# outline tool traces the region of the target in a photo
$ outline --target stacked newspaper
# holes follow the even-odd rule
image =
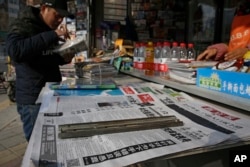
[[[186,63],[172,62],[168,64],[169,72],[169,74],[170,78],[183,83],[190,84],[196,84],[196,68],[203,67],[211,67],[218,63],[215,61],[193,61],[190,63]]]
[[[112,77],[118,73],[118,72],[113,65],[106,63],[96,63],[92,64],[89,64],[83,67],[82,70],[82,74],[84,78],[103,78]]]

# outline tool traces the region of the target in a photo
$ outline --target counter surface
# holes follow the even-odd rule
[[[250,116],[237,111],[242,109],[232,109],[231,104],[226,107],[203,100],[208,99],[212,100],[213,96],[219,100],[222,100],[222,94],[198,88],[198,92],[195,85],[185,85],[172,81],[168,81],[155,77],[143,77],[139,75],[135,76],[150,81],[162,84],[162,85],[154,84],[126,75],[114,80],[122,85],[122,92],[130,92],[129,87],[125,84],[129,84],[132,80],[134,90],[138,90],[138,92],[147,92],[146,87],[154,86],[156,92],[163,89],[163,85],[192,94],[197,96],[191,97],[186,94],[178,94],[182,97],[187,97],[188,101],[176,101],[174,100],[178,93],[175,90],[175,96],[171,97],[171,93],[167,94],[159,93],[154,106],[145,107],[141,106],[138,108],[129,103],[136,101],[140,101],[139,94],[137,100],[137,94],[126,94],[119,96],[102,96],[96,95],[77,97],[79,96],[60,96],[60,106],[58,97],[54,96],[54,91],[47,86],[41,91],[39,100],[43,103],[34,128],[33,133],[23,160],[22,166],[26,167],[28,166],[32,167],[39,163],[42,158],[56,161],[61,163],[65,161],[63,157],[67,157],[67,163],[82,159],[86,160],[84,166],[88,166],[87,162],[94,162],[97,157],[105,157],[109,153],[127,153],[122,151],[130,148],[145,145],[152,146],[154,142],[150,141],[160,141],[166,144],[166,139],[175,141],[177,144],[165,146],[161,148],[156,148],[149,150],[145,150],[117,158],[93,166],[123,166],[138,162],[138,159],[144,163],[151,162],[158,162],[167,159],[172,161],[172,159],[205,154],[209,157],[217,151],[226,150],[223,154],[224,156],[229,155],[227,151],[238,146],[249,147],[249,138],[250,134],[246,133],[250,127]],[[162,130],[154,129],[147,132],[143,131],[131,132],[131,134],[126,133],[105,135],[98,135],[88,138],[62,139],[58,138],[58,132],[57,127],[62,123],[77,121],[83,122],[97,122],[104,119],[115,119],[129,117],[130,119],[135,116],[149,116],[154,113],[161,115],[168,114],[175,114],[187,123],[184,128],[174,128]],[[227,134],[220,131],[217,127],[209,129],[192,122],[195,120],[204,125],[211,119],[222,127],[229,125],[232,127],[232,133],[235,129],[234,135],[239,137],[243,136],[241,139],[229,140]],[[59,111],[63,112],[63,117],[45,117],[44,112],[52,112]],[[182,132],[186,137],[191,137],[185,142],[180,142],[174,136],[178,131],[179,136]],[[194,115],[196,111],[201,117],[197,119]],[[199,110],[204,107],[209,110],[203,111]],[[190,166],[193,162],[193,158],[190,158]],[[211,93],[207,99],[206,92]],[[130,108],[125,104],[130,104],[133,108]],[[194,118],[191,122],[186,118]],[[242,129],[238,129],[238,125],[242,125]],[[237,119],[236,122],[227,118]],[[47,147],[42,150],[42,145]],[[170,108],[161,110],[167,106]],[[160,100],[167,100],[164,103]],[[176,109],[177,105],[182,106]],[[225,98],[230,99],[225,94]],[[217,114],[212,114],[215,110]],[[193,138],[188,135],[193,134]],[[104,155],[99,153],[104,151]],[[199,157],[197,161],[202,161]],[[185,164],[174,167],[184,166]],[[149,98],[145,96],[144,100]],[[149,110],[140,110],[143,108]],[[225,120],[223,117],[228,116]],[[162,164],[159,166],[167,166]],[[52,151],[57,149],[57,152]],[[221,157],[216,155],[216,158]],[[98,106],[99,103],[103,105]],[[170,165],[166,167],[173,167]],[[214,165],[219,167],[221,165]],[[216,109],[212,111],[210,109]],[[171,91],[171,89],[166,90]]]
[[[181,91],[209,100],[213,101],[213,102],[232,107],[238,109],[239,111],[248,112],[249,112],[250,115],[250,106],[249,99],[244,98],[235,96],[228,94],[218,92],[202,88],[195,85],[190,85],[181,83],[167,79],[159,78],[161,77],[151,76],[146,76],[142,74],[134,72],[128,71],[122,71],[122,73],[126,74],[143,79],[149,81],[165,85],[167,87],[173,88],[177,90]]]

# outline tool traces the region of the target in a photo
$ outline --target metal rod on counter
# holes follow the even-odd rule
[[[143,118],[131,119],[121,120],[107,121],[97,122],[87,123],[69,124],[59,125],[59,138],[65,139],[67,138],[88,137],[95,135],[114,133],[127,132],[132,131],[145,130],[162,128],[169,127],[182,126],[183,122],[178,119],[174,116],[165,116],[163,117],[157,117]]]

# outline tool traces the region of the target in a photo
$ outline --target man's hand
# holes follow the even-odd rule
[[[199,55],[198,55],[197,59],[198,61],[201,60],[209,60],[215,56],[217,52],[217,49],[213,48],[209,49],[207,49]]]
[[[248,50],[247,48],[239,48],[234,50],[230,52],[229,51],[226,55],[225,53],[225,57],[224,60],[228,61],[236,59],[243,58],[243,57],[246,53]]]
[[[59,27],[54,31],[57,33],[58,37],[64,41],[67,41],[65,40],[70,39],[70,37],[69,33],[65,24],[63,24],[59,25]],[[61,38],[62,37],[64,38]]]

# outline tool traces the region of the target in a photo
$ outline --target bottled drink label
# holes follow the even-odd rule
[[[138,68],[138,64],[139,50],[139,45],[137,42],[135,45],[133,59],[133,66],[135,70]]]
[[[161,63],[160,58],[155,58],[154,61],[154,69],[155,71],[159,71],[159,64]]]
[[[143,70],[144,68],[145,70],[145,58],[141,57],[139,57],[137,63],[137,69]]]
[[[133,60],[133,66],[136,70],[138,67],[138,57],[134,57]]]
[[[160,66],[158,68],[160,72],[166,72],[168,68],[167,69],[167,64],[163,63],[165,64],[161,64],[157,65]]]
[[[166,71],[167,67],[167,66],[166,62],[167,58],[161,58],[156,61],[158,62],[154,62],[155,66],[155,71],[158,70],[156,71],[162,72]]]
[[[143,72],[145,69],[145,62],[146,52],[145,45],[144,43],[140,43],[140,46],[138,52],[137,67],[137,69],[141,72]]]
[[[159,75],[161,76],[165,76],[168,74],[166,73],[168,70],[167,61],[168,63],[171,59],[171,54],[170,43],[167,41],[166,40],[163,44],[161,56],[160,63],[158,69],[159,67]]]
[[[162,50],[162,43],[161,42],[157,42],[156,46],[154,48],[154,70],[157,75],[158,71],[160,71],[159,66],[160,62],[161,64]]]

